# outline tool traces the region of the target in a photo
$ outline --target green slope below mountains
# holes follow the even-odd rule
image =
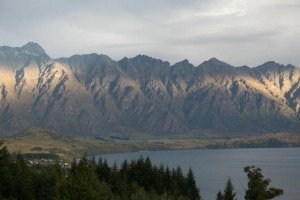
[[[282,133],[262,135],[262,136],[237,137],[233,138],[213,138],[209,139],[181,138],[176,137],[139,139],[110,137],[106,138],[93,137],[85,138],[81,137],[67,136],[63,134],[49,130],[38,128],[30,128],[19,133],[13,136],[2,138],[10,152],[21,152],[22,154],[45,155],[54,154],[65,160],[70,161],[74,158],[80,158],[86,153],[89,155],[96,155],[110,153],[117,153],[139,151],[148,151],[165,150],[184,149],[207,148],[250,148],[283,147],[300,147],[300,136],[296,134]]]

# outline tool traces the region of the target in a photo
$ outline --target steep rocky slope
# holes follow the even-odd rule
[[[0,128],[1,134],[10,134],[28,127],[40,127],[52,129],[75,135],[93,135],[130,134],[130,132],[140,132],[156,134],[182,134],[186,133],[201,134],[205,132],[211,132],[231,134],[251,134],[282,131],[299,132],[300,128],[300,69],[291,65],[284,66],[273,62],[268,62],[255,68],[244,67],[235,67],[213,58],[195,67],[186,60],[179,62],[172,66],[167,62],[142,55],[131,58],[125,58],[117,62],[104,55],[93,54],[83,55],[75,55],[69,58],[51,59],[37,43],[29,43],[23,46],[14,48],[5,46],[0,47]]]

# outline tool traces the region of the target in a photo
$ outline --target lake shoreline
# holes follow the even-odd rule
[[[149,151],[122,153],[100,155],[94,158],[97,160],[100,157],[107,160],[108,164],[112,165],[116,162],[118,167],[125,159],[128,161],[137,159],[141,156],[145,158],[149,157],[153,164],[168,166],[172,168],[181,167],[184,173],[186,173],[190,167],[194,171],[197,183],[200,188],[200,192],[204,200],[205,199],[215,199],[216,193],[224,188],[226,180],[230,177],[235,187],[238,199],[243,199],[244,195],[244,188],[247,187],[247,177],[243,170],[245,166],[254,165],[262,169],[264,177],[272,179],[271,186],[283,188],[285,192],[283,196],[275,199],[278,200],[296,200],[300,193],[297,187],[300,183],[299,181],[300,173],[299,169],[300,167],[300,148],[244,148],[242,149],[201,149],[165,151]]]
[[[151,151],[179,150],[192,149],[241,149],[264,148],[296,148],[300,147],[300,135],[296,135],[287,133],[280,133],[276,134],[270,134],[259,136],[250,136],[246,137],[234,138],[208,139],[190,139],[192,138],[180,139],[172,138],[168,139],[164,139],[140,140],[130,141],[126,143],[131,145],[131,149],[125,147],[123,151],[117,148],[112,152],[104,152],[103,154],[119,153],[126,152]]]
[[[24,154],[57,154],[61,158],[67,161],[70,161],[74,158],[81,158],[85,153],[91,156],[101,154],[106,154],[127,152],[150,151],[173,150],[196,149],[221,149],[244,148],[275,148],[300,147],[300,135],[296,134],[284,133],[269,134],[256,136],[232,137],[218,138],[177,138],[179,137],[167,138],[139,139],[133,139],[131,138],[127,140],[117,139],[112,139],[106,140],[94,138],[72,137],[58,134],[43,130],[36,130],[33,132],[26,132],[22,134],[7,138],[4,138],[5,144],[10,152],[20,152]]]

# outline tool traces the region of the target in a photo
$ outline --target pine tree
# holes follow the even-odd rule
[[[221,191],[219,189],[219,192],[217,194],[216,200],[224,200],[224,197]]]
[[[150,192],[153,187],[153,186],[155,182],[153,173],[153,169],[151,161],[149,157],[147,157],[144,162],[144,164],[142,170],[144,173],[143,178],[144,176],[143,181],[143,186],[146,191],[146,192]]]
[[[12,172],[13,184],[12,189],[13,187],[13,192],[14,196],[18,199],[30,200],[33,199],[32,188],[32,182],[31,177],[32,179],[31,169],[29,168],[28,167],[24,159],[20,153],[18,153],[16,157],[15,161],[11,168]]]
[[[7,150],[6,146],[2,146],[4,142],[0,140],[0,182],[0,199],[9,199],[12,193],[12,184],[11,165],[12,163],[9,152]]]
[[[34,196],[34,199],[43,200],[53,200],[53,199],[55,195],[56,185],[58,181],[62,176],[59,174],[61,174],[60,169],[57,168],[61,166],[56,166],[56,164],[53,165],[41,168],[32,172],[32,188],[33,188],[32,192]]]
[[[118,195],[121,195],[123,187],[122,189],[122,182],[119,170],[118,169],[116,162],[114,162],[114,163],[111,170],[111,174],[109,182],[110,183],[112,192]]]
[[[199,192],[200,191],[196,184],[196,183],[192,169],[190,168],[188,172],[186,181],[187,193],[187,197],[189,197],[189,199],[194,200],[200,200],[202,199]]]
[[[105,182],[103,181],[108,182],[109,182],[109,181],[111,174],[111,168],[109,167],[106,158],[103,162],[102,158],[99,158],[98,165],[94,167],[96,167],[96,172],[100,181]]]
[[[128,180],[128,176],[129,168],[128,161],[126,160],[121,164],[120,173],[121,177],[127,180]]]
[[[108,200],[112,199],[112,194],[107,184],[105,183],[101,183],[98,178],[96,172],[96,168],[92,162],[90,162],[85,156],[77,163],[73,162],[69,173],[66,178],[62,178],[58,184],[56,198],[59,199],[78,200],[76,199],[95,200]]]
[[[153,183],[153,187],[157,194],[162,195],[164,192],[164,167],[161,165],[158,169],[155,165],[153,169],[154,179],[155,181]]]
[[[172,170],[171,182],[172,188],[172,192],[175,196],[179,197],[182,194],[187,194],[187,192],[186,181],[181,168],[179,165],[177,168]]]
[[[167,197],[167,199],[171,191],[171,173],[169,168],[167,165],[165,172],[163,180],[166,194]]]
[[[268,188],[268,187],[271,181],[270,179],[264,179],[264,177],[262,174],[262,170],[259,168],[254,167],[256,166],[248,166],[244,168],[244,172],[247,173],[248,179],[248,190],[246,191],[245,200],[265,200],[272,199],[283,194],[283,190],[282,189],[272,188],[274,187]]]
[[[225,187],[223,194],[223,199],[226,200],[236,200],[235,195],[236,197],[236,193],[234,191],[234,187],[232,183],[230,178],[229,177]]]

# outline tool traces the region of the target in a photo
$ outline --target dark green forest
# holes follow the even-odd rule
[[[85,156],[78,160],[73,161],[70,168],[64,168],[57,162],[53,164],[45,166],[34,166],[28,165],[25,158],[20,154],[10,154],[0,141],[0,199],[15,200],[201,200],[200,191],[196,184],[195,178],[192,169],[188,170],[186,175],[179,166],[175,169],[171,169],[162,165],[158,166],[152,164],[150,159],[141,157],[138,160],[124,161],[121,166],[114,165],[109,166],[106,160],[99,159],[97,162],[93,159],[89,159]],[[249,180],[245,198],[247,200],[260,200],[271,199],[284,193],[281,189],[273,188],[268,188],[270,181],[269,179],[264,179],[260,169],[253,166],[248,166],[244,170],[247,175]],[[216,197],[219,200],[232,200],[236,199],[233,185],[229,177],[225,186],[224,191],[219,191]]]

